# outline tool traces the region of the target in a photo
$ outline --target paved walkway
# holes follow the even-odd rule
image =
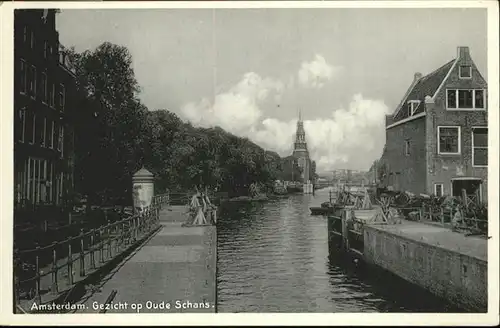
[[[466,236],[462,233],[452,231],[448,228],[411,221],[403,220],[401,224],[377,225],[370,225],[371,228],[381,230],[410,239],[439,247],[461,254],[476,258],[487,262],[487,239],[477,236]]]
[[[79,312],[88,313],[95,313],[100,311],[113,290],[118,291],[106,313],[148,313],[215,312],[216,288],[216,230],[214,226],[189,227],[181,227],[187,218],[185,213],[186,207],[182,206],[172,206],[160,211],[160,221],[162,225],[162,229],[132,255],[122,263],[117,270],[104,279],[105,283],[83,303],[86,307]]]

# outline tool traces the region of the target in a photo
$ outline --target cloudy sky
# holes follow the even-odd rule
[[[150,110],[167,109],[198,126],[219,126],[237,135],[246,136],[265,148],[276,151],[284,156],[291,153],[298,110],[302,112],[311,155],[322,172],[337,168],[368,169],[374,159],[380,156],[385,140],[384,115],[393,111],[410,84],[415,72],[428,73],[455,57],[457,46],[469,46],[471,55],[486,78],[486,10],[480,9],[323,9],[145,9],[63,10],[58,16],[58,27],[61,42],[66,46],[74,46],[77,51],[92,49],[106,41],[128,47],[132,55],[135,73],[142,89],[140,97]]]

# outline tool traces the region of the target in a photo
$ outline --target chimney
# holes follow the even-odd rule
[[[470,55],[469,54],[469,47],[463,46],[459,46],[457,50],[457,55],[459,59],[468,59]]]
[[[417,71],[414,75],[414,82],[418,81],[421,77],[422,79],[422,73],[418,72]]]

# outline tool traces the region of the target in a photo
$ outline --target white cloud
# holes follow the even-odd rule
[[[216,96],[214,104],[206,99],[196,103],[187,104],[182,110],[184,116],[196,126],[218,126],[236,135],[247,137],[266,149],[275,151],[284,157],[291,154],[296,127],[296,118],[286,121],[270,117],[260,107],[262,103],[272,97],[281,97],[282,93],[288,90],[281,81],[270,78],[263,78],[255,73],[248,73],[243,76],[242,80],[225,92]],[[383,147],[384,133],[384,116],[389,113],[388,107],[380,100],[365,99],[361,94],[355,94],[348,107],[332,110],[330,117],[305,120],[304,125],[311,158],[315,160],[319,171],[325,171],[337,168],[367,169],[374,159],[378,158]]]
[[[322,88],[327,81],[331,80],[333,76],[339,69],[330,65],[326,62],[325,58],[321,55],[317,54],[313,60],[309,62],[303,62],[300,69],[298,73],[298,80],[301,85],[302,86],[310,88]]]
[[[182,110],[185,117],[195,125],[204,126],[213,126],[217,125],[230,132],[239,135],[246,135],[262,116],[262,112],[257,104],[268,98],[271,92],[280,93],[284,87],[280,81],[268,78],[262,78],[256,73],[251,72],[245,74],[240,82],[227,91],[216,96],[213,105],[208,99],[204,99],[197,103],[188,103]]]
[[[340,109],[333,111],[330,118],[305,121],[304,124],[311,157],[317,161],[318,168],[325,170],[336,168],[348,168],[352,166],[359,168],[369,167],[372,161],[379,156],[383,145],[385,131],[384,126],[385,115],[389,113],[389,109],[383,101],[366,99],[358,93],[353,98],[347,109]]]

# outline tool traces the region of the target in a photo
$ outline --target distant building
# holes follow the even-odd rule
[[[59,43],[59,35],[55,28],[56,10],[30,9],[28,10],[15,10],[14,29],[14,144],[15,209],[36,209],[43,205],[61,206],[67,194],[71,192],[73,185],[73,130],[68,114],[75,109],[74,97],[75,89],[75,74],[63,49]]]
[[[300,113],[299,114],[299,118],[297,124],[296,138],[295,140],[293,153],[292,155],[297,162],[301,170],[301,180],[305,183],[310,180],[311,162],[309,155],[303,123]]]
[[[477,68],[470,55],[468,47],[458,47],[457,57],[425,76],[416,72],[413,81],[393,115],[386,116],[386,143],[380,164],[385,166],[384,182],[395,189],[428,194],[461,196],[463,188],[468,195],[487,202],[488,131],[487,112],[487,83]]]

